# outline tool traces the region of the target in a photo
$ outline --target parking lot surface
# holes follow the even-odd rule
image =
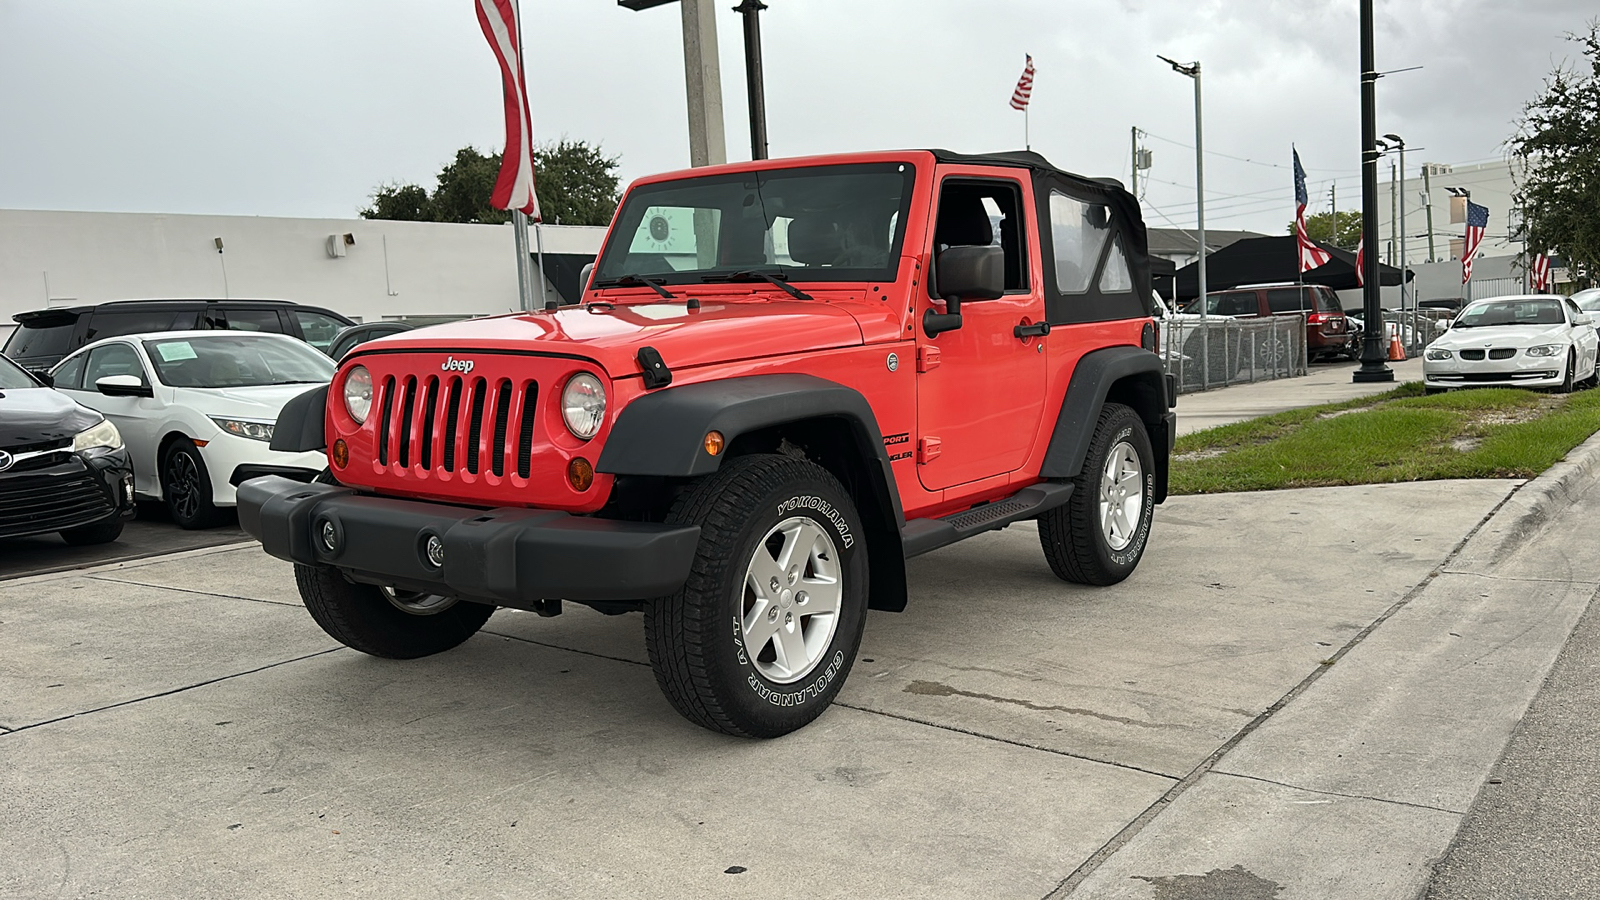
[[[604,617],[576,606],[555,620],[504,610],[459,650],[411,663],[378,660],[335,645],[300,608],[290,567],[245,544],[0,583],[0,830],[16,863],[0,864],[0,896],[240,897],[591,896],[1249,897],[1251,893],[1157,893],[1234,884],[1301,897],[1412,897],[1450,838],[1600,579],[1574,562],[1562,571],[1509,546],[1490,515],[1519,495],[1515,481],[1465,481],[1175,498],[1159,510],[1150,551],[1137,574],[1109,590],[1068,586],[1050,575],[1031,525],[1014,526],[910,561],[911,606],[904,614],[871,613],[862,653],[837,705],[801,732],[765,743],[715,736],[681,720],[655,690],[638,615]]]
[[[214,528],[192,531],[183,530],[173,523],[163,504],[141,502],[135,519],[127,523],[118,540],[105,544],[86,546],[71,546],[54,534],[0,541],[0,580],[67,570],[124,560],[138,559],[185,550],[234,543],[248,539],[231,515],[225,524]]]

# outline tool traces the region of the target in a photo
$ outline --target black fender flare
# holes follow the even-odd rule
[[[1156,502],[1166,498],[1168,470],[1175,418],[1169,411],[1175,399],[1161,360],[1156,354],[1139,347],[1116,346],[1087,353],[1075,367],[1053,431],[1041,469],[1041,477],[1067,479],[1080,475],[1101,409],[1108,400],[1131,406],[1144,422],[1156,457]]]
[[[870,403],[858,390],[806,373],[747,376],[669,387],[637,397],[620,411],[594,468],[603,474],[671,478],[693,478],[717,472],[726,453],[714,456],[704,450],[705,434],[718,430],[731,448],[743,434],[813,419],[843,422],[867,478],[870,497],[856,499],[868,537],[871,580],[869,608],[899,611],[904,608],[906,591],[900,532],[905,520],[884,441]]]
[[[285,452],[304,452],[325,449],[327,445],[326,432],[326,406],[329,385],[322,385],[295,396],[283,406],[277,418],[269,449]]]

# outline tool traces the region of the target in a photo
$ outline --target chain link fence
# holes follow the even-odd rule
[[[1298,315],[1278,315],[1263,318],[1239,319],[1216,317],[1168,320],[1163,329],[1162,351],[1167,372],[1175,376],[1180,394],[1237,384],[1307,375],[1306,319]]]

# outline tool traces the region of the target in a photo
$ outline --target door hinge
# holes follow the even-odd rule
[[[939,347],[926,345],[918,348],[917,353],[917,371],[922,374],[940,366],[941,358]]]
[[[937,437],[922,437],[918,443],[918,464],[926,464],[938,458],[942,452],[942,441]]]

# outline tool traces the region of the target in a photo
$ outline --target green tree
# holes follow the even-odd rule
[[[1306,224],[1308,237],[1312,240],[1331,244],[1336,247],[1352,250],[1358,245],[1361,235],[1361,216],[1359,211],[1341,211],[1311,214],[1307,217]],[[1295,233],[1295,223],[1290,221],[1286,230],[1291,235]]]
[[[1514,135],[1506,142],[1511,152],[1525,162],[1525,171],[1515,196],[1523,212],[1525,237],[1530,250],[1552,249],[1572,265],[1581,266],[1592,280],[1600,270],[1600,19],[1590,21],[1586,34],[1568,34],[1569,39],[1579,44],[1585,61],[1577,65],[1559,64],[1546,80],[1542,92],[1525,106]]]
[[[386,184],[374,191],[371,204],[360,213],[364,218],[469,223],[504,223],[511,214],[491,206],[490,199],[501,164],[502,154],[485,154],[470,146],[458,150],[454,160],[440,171],[432,194],[415,184]],[[608,225],[619,200],[618,156],[606,157],[599,147],[566,138],[534,147],[535,182],[543,220],[552,224]]]

